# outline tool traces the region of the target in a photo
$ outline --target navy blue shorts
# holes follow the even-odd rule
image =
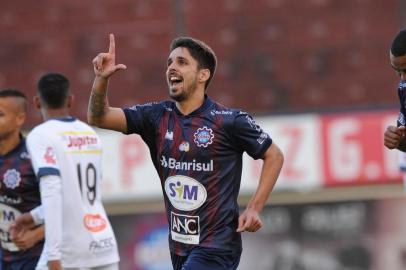
[[[2,266],[1,270],[34,270],[36,266],[39,259],[39,257],[32,257],[34,258],[25,259],[12,262],[11,263],[9,262],[2,261]]]
[[[171,257],[172,263],[174,270],[234,270],[238,267],[240,260],[241,252],[235,251],[223,250],[212,248],[200,247],[196,247],[192,249],[190,254],[186,256],[180,256],[175,254],[171,252]]]

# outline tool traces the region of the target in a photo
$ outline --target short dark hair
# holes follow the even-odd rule
[[[37,85],[37,88],[41,101],[44,102],[47,107],[54,109],[62,108],[64,106],[67,99],[69,95],[69,85],[70,87],[69,81],[64,75],[57,73],[47,73],[40,78]]]
[[[19,90],[14,88],[7,88],[5,89],[1,89],[0,92],[0,98],[6,98],[10,97],[23,99],[22,100],[22,108],[25,113],[27,110],[27,98],[25,94]]]
[[[391,48],[391,52],[394,57],[398,57],[406,55],[406,30],[401,30],[395,37],[393,41],[392,42]]]
[[[192,57],[198,62],[198,69],[210,69],[210,78],[206,81],[205,88],[207,88],[210,82],[214,75],[216,69],[217,61],[216,56],[214,52],[208,45],[201,41],[190,37],[178,37],[171,42],[170,48],[170,52],[179,47],[187,48]]]

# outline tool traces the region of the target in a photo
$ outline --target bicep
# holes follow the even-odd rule
[[[284,157],[282,152],[278,146],[273,142],[268,148],[265,152],[263,156],[264,161],[266,161],[274,163],[283,164]]]

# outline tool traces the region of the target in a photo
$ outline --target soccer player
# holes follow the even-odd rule
[[[43,248],[44,228],[42,226],[13,235],[11,233],[10,228],[16,218],[23,213],[31,211],[41,203],[40,199],[39,184],[35,176],[31,163],[31,159],[26,148],[26,143],[21,133],[21,129],[26,119],[27,105],[27,101],[25,95],[17,89],[4,89],[0,91],[0,205],[0,235],[2,254],[2,270],[31,270],[35,268]]]
[[[400,78],[400,82],[398,88],[398,95],[400,103],[400,110],[399,115],[397,121],[397,126],[392,125],[388,126],[384,134],[384,145],[389,149],[397,149],[403,152],[406,152],[406,126],[405,128],[406,123],[405,119],[406,115],[406,30],[401,30],[396,36],[392,42],[390,52],[390,62],[394,70],[396,71]]]
[[[101,201],[101,165],[102,145],[99,137],[91,127],[81,121],[70,116],[69,110],[73,102],[73,97],[70,93],[68,79],[60,73],[48,73],[40,78],[38,85],[38,94],[34,100],[35,105],[41,112],[44,122],[33,129],[27,137],[27,146],[32,158],[33,167],[40,182],[40,188],[45,228],[45,248],[49,270],[74,269],[117,270],[119,258],[115,236]],[[39,265],[36,269],[46,269]]]
[[[108,79],[117,71],[126,69],[125,65],[115,63],[115,46],[114,37],[111,33],[109,51],[96,56],[93,61],[95,78],[89,102],[88,115],[88,122],[99,127],[123,132],[127,134],[138,133],[149,147],[153,163],[159,175],[163,192],[170,232],[169,239],[170,250],[173,267],[177,270],[204,270],[237,269],[242,251],[241,232],[245,231],[254,232],[260,229],[262,225],[260,214],[277,179],[283,163],[283,154],[267,133],[262,130],[246,112],[228,108],[210,99],[206,94],[208,85],[213,77],[216,66],[216,57],[212,49],[199,40],[186,37],[173,40],[168,58],[166,75],[171,101],[144,104],[122,109],[109,106],[107,98]],[[242,166],[242,155],[244,151],[256,159],[264,159],[258,187],[246,208],[240,215],[237,200],[240,186]]]

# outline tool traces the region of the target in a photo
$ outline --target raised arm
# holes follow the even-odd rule
[[[128,130],[124,113],[121,108],[110,107],[107,99],[108,83],[109,77],[119,70],[123,70],[127,67],[122,64],[115,64],[115,46],[114,35],[110,33],[110,40],[109,51],[106,53],[100,53],[93,59],[93,63],[95,75],[95,79],[93,85],[89,101],[87,117],[89,124],[102,128],[125,132]]]

